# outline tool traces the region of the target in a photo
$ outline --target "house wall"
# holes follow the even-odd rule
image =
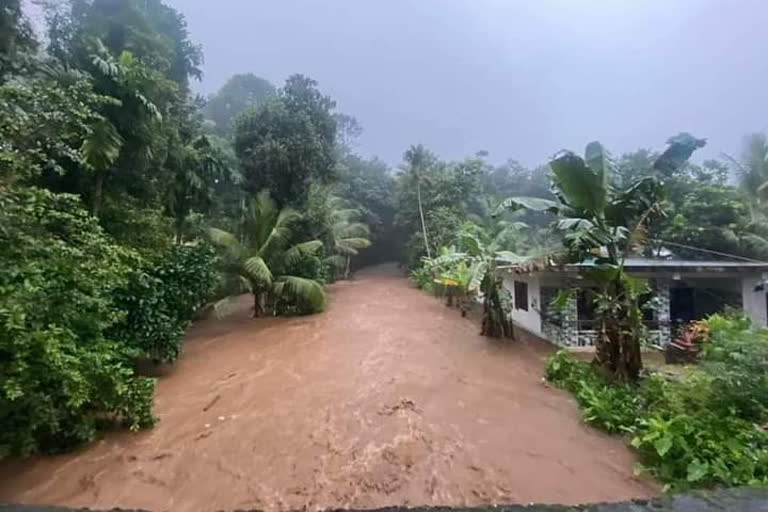
[[[766,290],[758,291],[754,291],[755,286],[761,281],[760,276],[750,276],[742,279],[742,302],[744,311],[750,318],[755,326],[765,327],[768,326],[768,321],[766,307]]]
[[[518,309],[513,304],[512,315],[513,321],[532,333],[543,337],[560,346],[593,346],[596,333],[592,331],[578,331],[577,324],[576,300],[572,300],[565,308],[562,325],[543,324],[541,314],[541,286],[564,288],[579,286],[580,282],[571,276],[546,273],[522,274],[510,273],[504,276],[504,286],[514,296],[514,281],[524,282],[528,284],[528,311]],[[734,285],[741,288],[743,309],[756,326],[768,326],[768,314],[766,296],[767,290],[755,292],[754,288],[761,280],[761,275],[752,275],[745,277],[736,275],[730,278],[722,275],[700,275],[684,275],[683,279],[696,286],[716,288],[720,287],[733,289]],[[661,277],[657,275],[642,275],[637,277],[655,277],[655,291],[660,303],[657,313],[660,322],[659,329],[650,331],[652,343],[663,346],[670,342],[672,335],[670,321],[670,290],[675,281]]]
[[[536,274],[519,275],[515,273],[504,275],[504,286],[514,298],[514,281],[524,282],[528,284],[528,311],[517,309],[517,303],[513,304],[512,313],[512,320],[527,330],[539,336],[544,336],[542,329],[540,310],[540,276]]]

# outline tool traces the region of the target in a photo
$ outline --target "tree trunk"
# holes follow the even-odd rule
[[[105,174],[102,170],[96,174],[96,178],[94,186],[91,208],[91,214],[96,217],[99,217],[100,212],[102,203],[103,187]]]
[[[265,292],[253,292],[254,306],[254,310],[253,317],[256,318],[263,316],[265,312]]]
[[[175,229],[176,231],[176,243],[180,246],[183,242],[183,232],[184,216],[177,216]]]
[[[423,235],[427,257],[431,259],[431,252],[428,239],[427,231],[423,209],[422,204],[420,183],[420,179],[417,178],[417,194],[418,204]]]
[[[616,308],[604,313],[600,323],[600,330],[596,342],[596,351],[594,364],[603,370],[610,379],[633,382],[639,378],[642,367],[642,359],[638,329],[634,323],[641,320],[633,317],[633,299],[630,295],[624,280],[624,276],[620,275],[609,283],[603,293],[612,300]]]
[[[497,278],[489,275],[485,279],[483,306],[483,317],[481,331],[481,335],[498,338],[505,337],[514,339],[514,334],[513,325],[504,309],[498,289],[501,284]]]
[[[346,257],[346,263],[345,268],[344,279],[348,279],[349,278],[351,257],[352,256],[348,255]]]

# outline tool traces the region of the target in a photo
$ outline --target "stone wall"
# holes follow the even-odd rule
[[[557,317],[557,322],[548,321],[548,319],[542,319],[542,330],[547,339],[558,346],[567,347],[579,347],[594,346],[598,332],[591,330],[579,330],[577,303],[576,299],[572,297]],[[656,318],[658,322],[658,329],[649,330],[649,343],[661,346],[668,344],[671,340],[670,309],[670,282],[666,280],[654,280],[653,289],[655,300]],[[573,280],[569,285],[578,288],[578,281]],[[541,301],[548,300],[543,295]]]

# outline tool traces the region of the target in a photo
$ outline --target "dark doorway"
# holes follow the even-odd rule
[[[673,326],[680,326],[696,320],[705,318],[713,314],[722,312],[728,307],[741,307],[741,293],[734,290],[725,288],[703,287],[692,287],[682,284],[670,289],[670,320]]]

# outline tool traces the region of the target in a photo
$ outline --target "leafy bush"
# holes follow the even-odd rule
[[[432,292],[434,287],[434,276],[431,269],[423,265],[410,272],[410,280],[420,289],[422,289],[428,292]]]
[[[548,359],[546,370],[546,378],[558,386],[573,393],[582,408],[582,418],[585,422],[609,432],[630,432],[635,422],[640,398],[630,386],[622,384],[612,385],[607,382],[588,363],[577,361],[566,351],[559,351]]]
[[[716,316],[708,319],[707,326],[711,333],[711,344],[707,347],[701,369],[693,369],[683,377],[671,379],[657,374],[646,377],[638,385],[610,384],[589,363],[578,361],[564,350],[548,358],[546,379],[574,394],[581,408],[584,421],[609,432],[624,432],[632,436],[631,446],[639,453],[643,469],[674,490],[721,484],[730,486],[745,485],[768,485],[768,433],[762,428],[767,418],[765,411],[765,330],[755,331],[741,318]],[[747,362],[742,359],[748,355],[755,359]]]
[[[279,270],[281,275],[287,275],[314,280],[322,285],[326,283],[332,269],[326,264],[323,249],[321,248],[317,252],[302,254],[296,260],[282,266]],[[322,306],[318,309],[317,305],[299,295],[291,294],[282,294],[278,297],[274,297],[276,302],[275,307],[277,314],[282,315],[306,315],[322,312]]]
[[[112,298],[116,290],[126,284],[134,254],[110,242],[94,218],[86,214],[76,196],[55,194],[40,189],[11,187],[0,191],[0,291],[0,456],[58,451],[93,438],[103,422],[119,420],[131,428],[139,428],[153,424],[152,403],[154,380],[136,377],[121,343],[105,338],[104,333],[122,319],[122,315],[114,306]]]
[[[718,390],[717,396],[713,397],[719,410],[732,410],[733,415],[753,421],[760,421],[768,416],[768,329],[760,329],[752,328],[748,318],[742,315],[714,315],[705,321],[710,333],[709,343],[705,343],[702,366],[713,378],[712,386]]]
[[[206,243],[193,246],[176,246],[155,263],[146,263],[131,274],[127,285],[119,289],[115,296],[116,306],[127,313],[124,319],[110,331],[110,335],[125,342],[136,354],[165,362],[174,361],[180,354],[182,337],[194,314],[211,296],[217,279],[214,249]]]

